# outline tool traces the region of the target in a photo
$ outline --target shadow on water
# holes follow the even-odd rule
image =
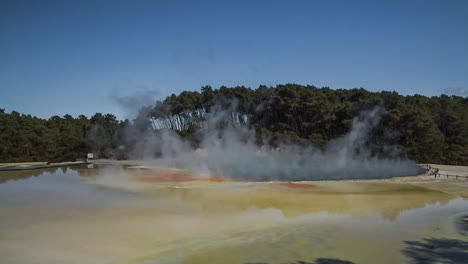
[[[461,235],[468,236],[468,214],[467,214],[458,218],[458,220],[456,222],[459,232]]]
[[[441,263],[459,264],[468,263],[468,242],[456,239],[438,238],[428,238],[418,241],[405,241],[406,248],[401,251],[405,255],[410,258],[410,263],[420,264]]]
[[[283,263],[286,264],[354,264],[353,262],[339,259],[331,258],[317,258],[314,262],[302,261],[298,261],[287,263]],[[248,263],[243,263],[246,264],[269,264],[265,262],[246,262]]]

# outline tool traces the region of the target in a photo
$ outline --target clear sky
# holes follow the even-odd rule
[[[96,0],[19,1],[1,0],[0,5],[0,107],[46,118],[56,114],[91,115],[97,112],[112,112],[122,119],[129,114],[117,102],[146,102],[185,90],[199,90],[201,86],[209,84],[213,87],[243,85],[255,87],[261,84],[274,85],[288,82],[336,88],[363,87],[371,91],[394,90],[402,94],[438,95],[442,93],[452,93],[468,96],[468,1],[235,1],[108,1]]]

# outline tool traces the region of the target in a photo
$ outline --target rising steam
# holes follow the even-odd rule
[[[189,169],[200,175],[215,175],[238,180],[275,181],[323,180],[385,178],[421,174],[421,168],[413,161],[400,158],[396,155],[383,158],[372,155],[366,146],[367,140],[372,130],[380,121],[385,109],[379,105],[373,109],[362,113],[353,119],[352,127],[349,133],[340,138],[330,141],[325,148],[304,147],[288,144],[282,144],[276,149],[265,147],[260,148],[254,144],[255,132],[243,126],[225,128],[221,130],[217,126],[221,120],[232,117],[233,111],[211,111],[205,116],[206,121],[204,127],[198,131],[201,141],[200,148],[195,151],[189,143],[183,140],[174,132],[170,130],[161,130],[158,136],[152,135],[138,136],[143,139],[137,144],[134,154],[136,158],[145,157],[147,166],[169,167]],[[151,154],[157,152],[161,155],[155,160]]]

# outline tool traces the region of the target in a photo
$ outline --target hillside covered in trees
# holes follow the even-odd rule
[[[138,135],[142,133],[157,134],[166,129],[173,130],[190,142],[195,149],[199,145],[201,131],[209,126],[208,120],[220,112],[224,113],[217,122],[216,128],[221,130],[227,127],[248,128],[255,132],[255,142],[258,146],[267,145],[273,147],[286,143],[307,146],[323,147],[331,140],[342,136],[350,130],[353,118],[363,111],[380,104],[387,109],[380,122],[373,130],[367,144],[378,155],[385,152],[386,146],[397,146],[408,157],[422,163],[438,163],[462,165],[468,165],[468,98],[444,95],[429,98],[421,95],[403,96],[395,92],[370,92],[363,89],[337,90],[292,84],[287,84],[274,87],[260,86],[256,89],[241,86],[230,88],[224,86],[214,90],[209,86],[202,87],[201,91],[185,91],[177,95],[173,94],[162,101],[157,101],[154,105],[141,108],[137,117],[133,120],[118,121],[114,115],[97,113],[90,118],[82,115],[75,118],[69,115],[52,117],[47,120],[14,112],[8,113],[0,109],[0,162],[37,161],[52,161],[71,160],[84,157],[86,152],[93,152],[104,158],[127,158],[139,140]]]

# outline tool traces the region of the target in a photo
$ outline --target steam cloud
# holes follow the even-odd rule
[[[218,175],[237,180],[276,181],[323,180],[354,179],[385,178],[420,174],[422,170],[416,163],[410,160],[400,158],[396,155],[384,158],[373,155],[366,146],[367,140],[372,130],[379,122],[385,111],[382,106],[378,106],[373,109],[362,113],[353,120],[351,131],[343,137],[330,141],[325,148],[304,147],[288,144],[281,144],[277,150],[266,147],[260,148],[254,144],[255,132],[243,126],[226,128],[221,130],[216,125],[227,118],[233,118],[234,111],[211,111],[205,115],[206,124],[199,132],[201,139],[200,148],[195,151],[189,143],[183,140],[174,132],[170,130],[163,130],[157,135],[138,135],[142,140],[136,145],[134,158],[146,157],[147,166],[167,167],[189,169],[201,175]],[[152,158],[151,153],[160,152],[160,158]]]
[[[134,118],[137,114],[139,110],[142,106],[148,106],[152,105],[155,100],[155,97],[160,93],[156,90],[151,90],[146,88],[138,90],[131,95],[120,95],[117,89],[115,88],[111,91],[110,97],[111,101],[115,103],[127,113],[127,118]]]

